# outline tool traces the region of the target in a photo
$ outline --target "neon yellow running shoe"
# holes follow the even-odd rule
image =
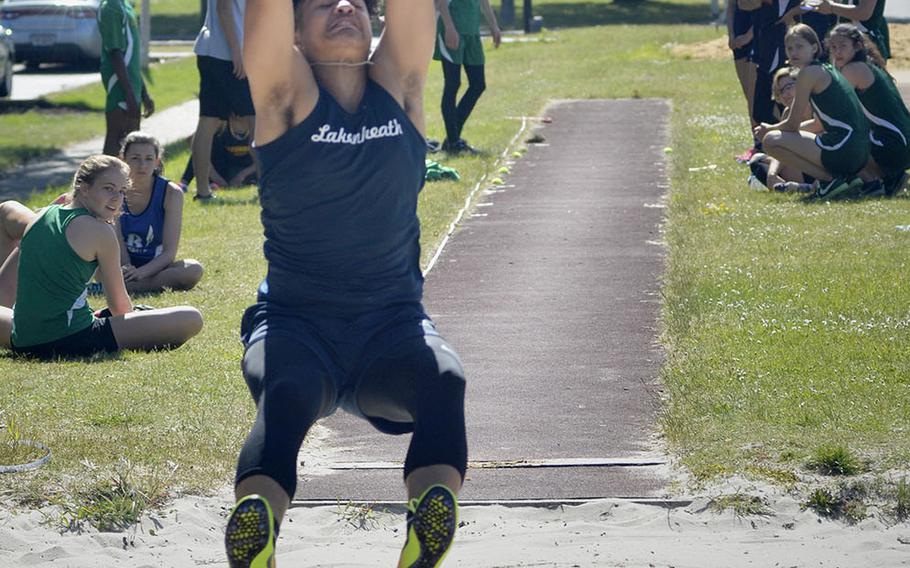
[[[436,568],[440,566],[453,541],[458,521],[457,501],[455,495],[444,485],[434,485],[427,489],[420,498],[411,500],[408,506],[407,523],[407,539],[400,557],[398,568]]]
[[[275,531],[273,514],[268,502],[264,497],[253,494],[244,497],[237,502],[230,516],[225,533],[225,546],[230,568],[275,568]]]

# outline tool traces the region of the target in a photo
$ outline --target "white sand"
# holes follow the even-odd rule
[[[445,566],[473,567],[655,567],[696,568],[753,566],[760,567],[792,567],[895,568],[910,565],[910,523],[889,527],[873,518],[852,527],[820,519],[783,494],[773,498],[774,516],[738,519],[728,512],[718,515],[705,509],[706,499],[695,500],[689,507],[672,510],[611,499],[553,509],[529,507],[475,506],[462,508],[463,525]],[[231,501],[227,488],[212,497],[181,497],[160,513],[147,518],[131,533],[60,534],[42,523],[42,512],[0,512],[0,565],[4,567],[52,566],[65,568],[226,566],[222,550],[222,531]],[[278,567],[394,567],[404,539],[402,515],[382,511],[367,521],[368,529],[358,529],[344,519],[344,507],[292,508],[279,540]]]

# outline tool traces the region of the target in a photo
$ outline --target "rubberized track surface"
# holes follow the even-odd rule
[[[504,186],[484,192],[427,277],[425,305],[441,332],[461,354],[468,378],[467,412],[470,460],[487,462],[483,469],[470,469],[461,499],[651,497],[663,495],[666,482],[664,466],[583,466],[577,459],[661,457],[653,442],[661,352],[656,345],[659,277],[664,266],[660,232],[666,186],[663,149],[667,144],[668,104],[657,100],[619,100],[615,101],[566,101],[551,106],[546,113],[553,120],[538,131],[546,138],[514,164]],[[390,500],[404,499],[399,469],[374,469],[366,464],[317,476],[301,467],[297,499]],[[322,423],[329,431],[325,444],[335,462],[403,461],[408,437],[391,437],[374,432],[367,423],[340,412]],[[535,459],[557,467],[496,468],[498,462]]]

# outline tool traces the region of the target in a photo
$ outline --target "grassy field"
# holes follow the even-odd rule
[[[708,4],[703,2],[664,0],[653,0],[618,2],[563,0],[548,0],[533,3],[533,15],[542,17],[546,28],[578,27],[613,24],[659,24],[702,23],[706,21],[710,12]],[[200,3],[196,0],[151,0],[152,26],[152,38],[194,38],[199,29],[201,16]],[[523,2],[519,0],[515,3],[515,20],[511,26],[505,26],[511,29],[521,29],[523,25]],[[501,2],[491,2],[492,7],[500,14]]]
[[[98,83],[45,97],[54,108],[46,109],[33,109],[22,112],[10,111],[0,114],[0,170],[6,169],[26,159],[50,154],[72,143],[96,136],[103,136],[105,131],[104,118],[105,95],[99,76]],[[194,98],[198,90],[198,77],[194,58],[187,58],[152,66],[147,86],[159,110]]]
[[[830,454],[851,456],[852,471],[882,472],[908,464],[910,417],[910,353],[903,347],[910,338],[910,285],[904,277],[910,233],[894,229],[910,222],[910,198],[808,205],[792,197],[751,192],[745,185],[746,170],[731,159],[749,143],[748,125],[731,63],[673,56],[673,44],[706,41],[721,33],[712,26],[635,24],[566,29],[545,34],[535,42],[505,44],[498,50],[488,49],[488,87],[463,135],[488,154],[445,162],[461,171],[463,181],[427,184],[420,201],[424,261],[430,255],[473,184],[494,167],[495,159],[517,132],[519,122],[506,117],[539,114],[550,99],[656,97],[672,99],[671,185],[665,229],[669,260],[663,282],[663,342],[668,354],[662,374],[667,400],[659,425],[670,449],[699,480],[739,472],[777,481],[793,480]],[[258,210],[253,189],[225,192],[221,206],[186,205],[181,255],[198,258],[207,268],[202,284],[192,292],[142,298],[143,302],[159,306],[187,303],[199,307],[207,319],[203,333],[181,349],[163,353],[130,353],[94,362],[23,363],[0,353],[0,373],[7,385],[0,393],[0,410],[14,416],[24,437],[46,442],[54,452],[53,461],[37,472],[8,478],[7,490],[16,495],[57,495],[64,500],[85,500],[84,487],[108,488],[126,472],[147,493],[169,490],[203,491],[229,482],[239,448],[252,419],[253,407],[239,370],[238,320],[264,273]],[[429,135],[440,137],[443,129],[437,111],[442,76],[434,64],[427,94]],[[170,174],[181,172],[186,148],[173,147]],[[694,11],[694,3],[680,2],[673,9]],[[51,193],[32,199],[35,206],[45,203]]]

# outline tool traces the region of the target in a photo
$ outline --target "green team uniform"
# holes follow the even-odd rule
[[[64,209],[59,205],[52,205],[46,209],[21,240],[17,295],[13,311],[12,344],[18,348],[33,346],[55,341],[79,332],[92,325],[94,316],[86,301],[87,293],[86,286],[92,277],[98,265],[97,261],[88,262],[78,256],[67,241],[65,231],[70,222],[77,217],[91,214],[85,209]]]
[[[116,109],[127,110],[125,91],[114,71],[110,51],[120,50],[123,54],[131,87],[137,103],[141,102],[142,82],[140,63],[140,43],[137,17],[131,5],[123,0],[102,0],[98,13],[99,30],[102,38],[101,73],[103,84],[107,93],[106,113]]]
[[[875,43],[883,57],[887,59],[891,58],[889,32],[886,18],[884,16],[885,4],[885,0],[878,0],[872,15],[869,19],[861,22],[861,29],[865,28],[868,33]]]
[[[480,33],[481,8],[479,0],[448,0],[448,7],[455,27],[460,37],[458,49],[451,49],[445,45],[445,27],[441,15],[437,21],[437,38],[434,55],[435,60],[445,59],[452,63],[463,65],[484,65],[485,59]]]
[[[857,95],[852,86],[831,64],[814,62],[813,65],[819,65],[832,77],[828,87],[820,93],[810,94],[810,101],[815,115],[821,122],[825,131],[816,138],[816,144],[822,149],[821,160],[826,170],[838,176],[851,176],[857,173],[866,165],[869,155],[869,127]]]
[[[895,84],[884,71],[874,64],[867,64],[874,76],[874,82],[867,89],[857,92],[863,110],[871,125],[870,137],[871,145],[870,151],[873,158],[886,174],[894,175],[901,173],[910,167],[910,114]]]

